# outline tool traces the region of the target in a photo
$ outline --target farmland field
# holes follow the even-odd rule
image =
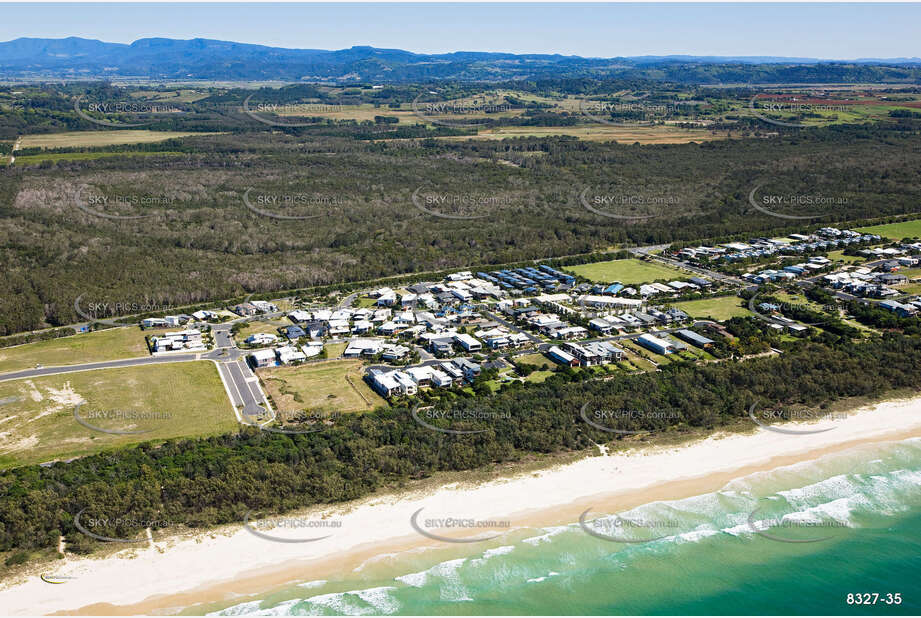
[[[727,320],[733,317],[744,317],[752,315],[748,309],[742,306],[743,300],[735,296],[724,296],[715,298],[687,301],[677,303],[673,306],[696,318],[707,318],[719,321]]]
[[[875,234],[895,240],[900,240],[907,237],[921,237],[921,219],[918,219],[895,223],[859,228],[855,230],[865,233]]]
[[[351,360],[311,363],[299,366],[273,368],[259,371],[267,392],[272,398],[278,411],[282,413],[310,410],[344,412],[356,412],[367,411],[386,404],[385,400],[378,396],[362,379],[362,362]]]
[[[702,129],[686,129],[670,126],[630,127],[620,127],[596,123],[583,126],[549,127],[506,127],[482,130],[477,135],[441,137],[437,139],[449,141],[480,139],[499,140],[509,138],[532,137],[573,136],[586,141],[651,144],[680,144],[725,139],[726,134]]]
[[[636,259],[621,259],[566,267],[563,270],[585,277],[593,281],[609,283],[619,281],[626,285],[640,284],[662,279],[671,280],[688,278],[687,274],[667,266],[651,262],[646,262]]]
[[[0,468],[88,455],[119,446],[172,437],[211,435],[234,431],[237,422],[214,364],[206,361],[78,372],[28,379],[0,382],[0,423]],[[113,434],[89,428],[77,422],[73,409],[82,402],[77,414],[90,425],[107,430],[145,432],[130,434]]]
[[[47,160],[52,161],[67,161],[92,160],[115,157],[160,156],[175,156],[184,154],[177,152],[73,152],[71,153],[53,153],[21,156],[17,156],[14,165],[35,165]]]
[[[130,327],[114,328],[0,349],[0,373],[4,373],[32,368],[39,364],[47,366],[69,365],[119,359],[140,357],[148,355],[148,350],[145,340],[145,333],[135,326]]]
[[[35,148],[54,149],[61,148],[92,147],[141,143],[150,143],[195,135],[212,135],[216,133],[202,133],[167,131],[135,130],[113,130],[109,131],[87,131],[29,135],[23,135],[20,149]]]

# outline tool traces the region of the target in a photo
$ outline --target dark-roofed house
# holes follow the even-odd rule
[[[287,338],[290,340],[295,340],[302,337],[305,337],[307,333],[299,326],[292,325],[282,329],[285,336]]]
[[[674,332],[674,335],[678,338],[683,340],[697,347],[704,348],[711,346],[714,342],[714,341],[695,332],[687,329],[683,329]]]

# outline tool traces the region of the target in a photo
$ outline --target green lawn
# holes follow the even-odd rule
[[[719,321],[727,320],[733,317],[743,317],[753,315],[743,304],[744,300],[736,296],[719,297],[674,303],[674,307],[683,311],[695,318],[707,318]]]
[[[842,260],[848,264],[853,264],[865,262],[867,258],[860,256],[844,255],[843,250],[838,250],[827,253],[827,258],[833,261]]]
[[[657,263],[644,261],[637,259],[621,259],[567,267],[563,270],[585,277],[593,281],[609,283],[618,281],[626,285],[632,285],[662,280],[688,279],[688,275],[670,267]]]
[[[543,354],[539,353],[532,353],[530,354],[524,354],[513,357],[515,361],[522,364],[533,365],[540,367],[544,365],[551,367],[555,365],[554,361]]]
[[[266,333],[275,335],[281,337],[277,329],[293,325],[293,323],[285,317],[280,319],[270,320],[265,321],[261,320],[254,320],[247,322],[245,327],[241,329],[234,337],[238,342],[242,342],[251,335],[257,333]]]
[[[268,393],[272,398],[278,411],[282,413],[292,413],[307,410],[318,410],[326,412],[358,412],[371,410],[382,405],[386,405],[386,401],[374,392],[362,378],[362,362],[353,360],[342,360],[313,363],[297,366],[266,369],[258,371]]]
[[[532,372],[524,378],[525,382],[536,383],[541,383],[554,374],[554,372],[550,370],[537,370]]]
[[[115,328],[39,342],[4,348],[0,348],[0,374],[25,369],[33,368],[38,364],[45,366],[68,365],[145,356],[149,353],[145,341],[145,333],[135,326],[130,327]]]
[[[0,417],[0,468],[82,456],[125,445],[174,437],[209,435],[235,431],[237,423],[233,410],[214,364],[209,361],[193,361],[125,368],[87,371],[28,379],[0,382]],[[88,423],[103,429],[146,432],[130,435],[105,433],[78,424],[73,409],[81,403],[78,414]]]
[[[907,221],[860,228],[856,228],[856,231],[878,235],[895,240],[900,240],[907,237],[921,237],[921,219]]]

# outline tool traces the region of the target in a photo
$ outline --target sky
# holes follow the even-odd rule
[[[145,37],[208,38],[292,48],[341,49],[357,45],[402,49],[420,53],[441,53],[455,51],[487,51],[521,53],[551,53],[597,57],[684,54],[694,55],[811,57],[829,59],[921,57],[921,3],[883,4],[726,4],[563,4],[559,3],[453,4],[292,4],[211,3],[195,4],[69,4],[0,4],[0,42],[20,37],[58,38],[76,36],[126,44]]]

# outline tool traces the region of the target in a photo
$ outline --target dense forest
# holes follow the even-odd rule
[[[733,139],[687,144],[638,145],[583,141],[573,138],[517,138],[498,141],[448,141],[432,137],[459,130],[403,127],[429,136],[425,139],[359,139],[393,130],[388,123],[320,123],[294,128],[268,127],[245,117],[229,127],[205,112],[152,128],[221,131],[155,143],[45,151],[59,159],[27,161],[31,150],[21,151],[15,167],[0,169],[0,335],[78,322],[73,302],[81,295],[89,302],[181,306],[257,292],[297,289],[411,273],[583,254],[614,245],[643,245],[801,231],[805,226],[916,212],[921,201],[921,139],[916,120],[786,131],[767,139]],[[754,188],[762,195],[821,195],[835,200],[834,207],[794,207],[785,211],[816,216],[811,222],[789,221],[754,209],[748,198]],[[0,115],[5,122],[74,122],[56,129],[101,128],[73,115],[73,104],[48,91],[41,106]],[[585,196],[643,199],[604,208],[611,214],[652,217],[630,221],[604,216],[585,207]],[[215,105],[228,98],[238,104],[241,93],[214,93]],[[69,156],[114,152],[121,156],[91,159]],[[388,100],[409,95],[384,90]]]
[[[191,527],[240,522],[250,508],[257,514],[280,513],[307,506],[349,500],[439,471],[460,470],[519,460],[530,455],[582,450],[625,437],[594,428],[580,417],[580,409],[656,411],[603,422],[613,429],[648,431],[647,440],[663,434],[680,435],[692,429],[712,429],[745,419],[751,404],[788,410],[799,406],[822,407],[842,397],[879,396],[892,389],[917,388],[921,363],[921,340],[897,333],[857,343],[839,340],[833,345],[806,341],[778,356],[764,357],[740,363],[673,364],[654,374],[620,375],[607,380],[587,380],[581,372],[562,372],[541,384],[510,386],[491,396],[460,400],[450,404],[470,410],[487,409],[492,413],[488,420],[453,422],[452,429],[486,429],[483,433],[454,435],[433,431],[415,422],[406,406],[350,417],[337,416],[330,427],[310,434],[284,435],[249,430],[211,438],[174,440],[117,450],[54,465],[23,467],[0,472],[0,551],[24,551],[55,547],[58,535],[65,534],[70,551],[89,552],[99,543],[75,529],[73,519],[78,512],[109,521],[92,532],[114,538],[133,538],[140,530],[135,522],[156,521]]]

